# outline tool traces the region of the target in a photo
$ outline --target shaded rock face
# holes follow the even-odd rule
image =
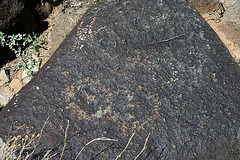
[[[2,0],[0,3],[0,31],[1,31],[7,34],[20,33],[26,33],[37,32],[43,28],[40,27],[43,27],[42,20],[43,20],[48,17],[52,9],[50,3],[45,2],[40,0],[33,0],[35,1],[27,0]]]
[[[1,18],[0,25],[0,31],[5,32],[3,33],[9,34],[21,32],[25,32],[28,30],[27,29],[31,28],[32,31],[37,29],[37,26],[36,21],[33,16],[32,13],[30,13],[29,9],[25,8],[25,0],[2,0],[0,3],[0,13],[1,11],[0,20]]]
[[[7,61],[13,60],[17,57],[16,56],[13,51],[12,52],[8,46],[3,46],[5,47],[0,47],[0,67],[2,67],[4,63],[8,62]]]
[[[121,155],[121,159],[135,159],[146,144],[145,150],[139,155],[139,159],[219,159],[234,158],[237,132],[240,126],[240,97],[240,69],[216,34],[193,7],[186,1],[144,0],[140,1],[130,0],[103,0],[89,10],[41,70],[9,103],[0,113],[0,134],[2,138],[9,134],[27,134],[40,133],[43,128],[41,141],[35,153],[35,158],[50,149],[55,153],[58,160],[62,152],[66,127],[69,120],[69,127],[67,137],[67,142],[63,156],[64,159],[74,159],[82,148],[91,140],[101,137],[106,137],[119,140],[117,142],[111,141],[96,141],[86,146],[79,156],[78,159],[114,159],[124,150],[132,134],[136,133],[132,138],[127,148]]]

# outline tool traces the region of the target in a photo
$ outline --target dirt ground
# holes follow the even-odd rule
[[[66,36],[72,29],[81,18],[88,8],[94,5],[95,0],[83,0],[77,3],[69,3],[64,1],[60,6],[55,6],[51,15],[46,20],[49,24],[49,28],[42,33],[41,37],[43,37],[42,42],[42,47],[37,54],[29,54],[34,58],[37,63],[39,69],[45,64],[54,52],[62,42]],[[0,86],[0,108],[6,105],[9,100],[25,85],[33,78],[26,75],[26,69],[16,67],[16,64],[20,63],[22,59],[18,58],[6,64],[2,69],[9,71],[9,79],[4,85]],[[231,40],[227,39],[226,35],[221,31],[221,25],[220,21],[216,18],[216,10],[212,10],[214,11],[202,14],[203,18],[206,20],[219,36],[229,50],[234,59],[239,63],[240,61],[240,45],[234,44]],[[230,6],[234,3],[234,0],[222,0],[222,1],[226,8]],[[22,57],[27,59],[29,57]],[[31,50],[28,51],[31,52]]]

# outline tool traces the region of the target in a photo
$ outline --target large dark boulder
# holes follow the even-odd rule
[[[234,159],[236,155],[237,133],[240,126],[240,69],[226,48],[217,35],[193,7],[190,3],[184,0],[102,0],[88,11],[82,19],[41,70],[9,103],[0,113],[0,134],[2,138],[9,135],[40,133],[43,128],[41,141],[36,150],[35,158],[48,150],[58,153],[54,158],[58,159],[64,147],[65,131],[69,120],[69,125],[63,159],[74,159],[81,149],[85,146],[81,153],[78,159],[114,159],[124,150],[120,159],[134,159],[144,149],[138,158],[145,159]],[[86,146],[87,143],[100,136],[119,140],[117,141],[96,141]],[[136,134],[130,139],[135,132]]]

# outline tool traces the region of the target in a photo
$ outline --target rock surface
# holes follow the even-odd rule
[[[12,98],[14,94],[15,93],[11,91],[9,87],[7,88],[0,88],[0,104],[1,106],[5,106]]]
[[[6,145],[0,137],[0,157],[3,157],[5,150],[6,149],[4,149]]]
[[[218,1],[219,0],[189,0],[192,4],[200,13],[204,13],[214,10],[216,8]]]
[[[119,140],[117,142],[109,141],[97,141],[88,145],[79,155],[79,159],[115,159],[125,148],[129,140],[132,141],[120,157],[124,159],[134,159],[141,151],[146,143],[147,148],[139,155],[139,159],[221,159],[234,158],[237,132],[240,126],[240,98],[240,70],[226,48],[217,35],[189,3],[185,1],[129,0],[108,0],[101,1],[87,12],[83,18],[37,75],[20,91],[0,113],[0,134],[2,138],[9,134],[27,134],[40,133],[43,128],[41,141],[36,151],[35,159],[49,149],[58,154],[54,157],[58,160],[62,152],[68,120],[69,126],[67,137],[67,143],[62,159],[75,159],[81,149],[90,141],[101,136]]]
[[[228,8],[224,14],[224,16],[221,22],[221,27],[224,33],[225,33],[227,37],[239,45],[240,45],[240,1],[235,2],[232,6]]]
[[[8,81],[9,83],[9,76],[7,75],[5,70],[1,70],[0,73],[0,87],[7,83]]]
[[[14,93],[17,93],[23,86],[23,85],[19,79],[13,79],[10,84],[9,86]]]

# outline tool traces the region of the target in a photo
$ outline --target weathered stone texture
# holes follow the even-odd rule
[[[136,132],[129,146],[122,155],[120,159],[134,159],[141,151],[148,135],[147,147],[139,157],[139,159],[223,159],[235,157],[233,152],[235,148],[237,132],[240,126],[240,111],[239,107],[240,101],[240,69],[231,56],[229,52],[216,34],[193,7],[186,0],[143,0],[139,1],[133,0],[103,0],[89,10],[83,18],[40,71],[10,102],[0,113],[0,134],[2,138],[9,134],[24,134],[39,133],[47,118],[49,118],[43,130],[41,142],[36,152],[36,157],[45,151],[51,149],[54,153],[58,153],[55,158],[59,159],[63,146],[65,129],[69,120],[68,139],[64,154],[64,159],[74,159],[83,146],[95,138],[101,137],[116,138],[119,142],[105,141],[97,141],[87,146],[80,155],[78,159],[115,159],[125,147],[131,135]]]
[[[219,1],[220,0],[189,0],[192,4],[200,13],[204,13],[215,10],[217,5]]]
[[[232,6],[228,8],[224,14],[223,18],[221,22],[221,27],[226,36],[237,44],[240,45],[240,1],[236,1]]]
[[[8,81],[9,83],[9,75],[7,75],[6,71],[4,69],[0,71],[0,87],[4,86],[4,83],[5,85]]]

